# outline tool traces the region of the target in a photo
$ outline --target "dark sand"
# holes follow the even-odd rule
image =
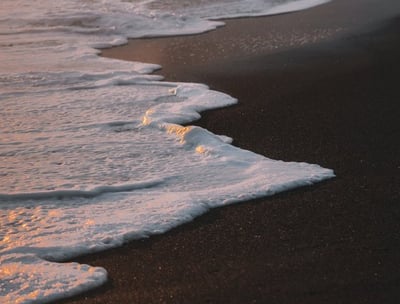
[[[74,259],[82,263],[105,267],[109,273],[109,282],[102,288],[61,303],[400,303],[400,40],[400,10],[396,0],[358,0],[346,1],[338,0],[330,4],[302,12],[265,18],[232,20],[226,27],[207,34],[190,37],[133,41],[129,46],[105,51],[104,55],[160,63],[164,68],[159,73],[171,80],[202,82],[239,99],[239,104],[232,107],[208,112],[196,123],[216,133],[233,137],[235,145],[260,153],[270,158],[315,163],[335,170],[336,178],[309,188],[304,188],[279,195],[214,210],[190,223],[162,235],[130,243],[121,248]],[[293,39],[282,38],[275,49],[262,38],[276,37],[285,32],[293,32]],[[228,42],[236,42],[236,47]]]

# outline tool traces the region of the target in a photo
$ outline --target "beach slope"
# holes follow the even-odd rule
[[[163,65],[163,69],[157,72],[170,81],[189,81],[205,83],[214,89],[228,93],[239,100],[239,105],[205,113],[197,124],[215,133],[232,137],[235,145],[275,159],[315,163],[334,170],[337,177],[324,183],[267,198],[213,210],[192,222],[162,235],[130,243],[120,248],[78,258],[78,262],[105,267],[109,274],[109,282],[99,289],[59,303],[375,303],[400,303],[400,263],[400,92],[399,87],[400,55],[400,9],[395,0],[338,1],[297,13],[261,18],[230,20],[225,27],[203,35],[133,41],[127,46],[104,51],[102,55],[128,60],[146,61]]]

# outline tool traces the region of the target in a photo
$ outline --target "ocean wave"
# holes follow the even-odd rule
[[[239,1],[231,0],[187,1],[185,6],[181,0],[144,1],[20,0],[3,0],[0,15],[0,46],[5,46],[0,61],[0,102],[2,107],[0,125],[3,136],[0,145],[0,221],[4,229],[0,229],[0,273],[5,274],[0,283],[0,303],[42,303],[74,294],[102,284],[106,279],[106,270],[73,263],[53,263],[75,255],[94,252],[121,245],[126,241],[164,232],[193,219],[211,208],[280,192],[334,177],[334,171],[310,164],[275,161],[230,145],[231,138],[215,135],[199,127],[180,126],[199,118],[201,111],[235,104],[237,100],[225,94],[212,91],[206,85],[162,82],[160,76],[146,75],[161,66],[137,62],[127,62],[99,57],[97,47],[109,47],[122,44],[129,38],[192,34],[211,30],[225,23],[214,19],[262,15],[302,9],[328,1],[324,0],[285,1],[283,6],[266,5],[267,1]]]

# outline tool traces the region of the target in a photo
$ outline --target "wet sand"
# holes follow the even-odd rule
[[[264,18],[230,20],[227,26],[216,31],[197,36],[132,41],[128,46],[104,51],[102,55],[161,64],[164,68],[157,72],[170,80],[201,82],[238,98],[239,105],[204,113],[202,119],[194,123],[216,133],[233,137],[235,145],[275,159],[315,163],[335,170],[337,178],[308,188],[303,188],[271,197],[215,209],[192,222],[162,235],[130,243],[120,248],[75,259],[81,263],[105,267],[109,273],[109,281],[104,287],[60,303],[400,303],[400,297],[400,81],[400,16],[399,5],[392,1],[357,0],[345,1],[338,0],[327,5],[296,13]],[[275,43],[268,43],[267,38],[275,37]]]

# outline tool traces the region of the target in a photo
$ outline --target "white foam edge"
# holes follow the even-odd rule
[[[217,18],[210,18],[210,20],[232,19],[236,18],[249,17],[258,17],[275,15],[295,12],[308,9],[331,2],[333,0],[299,0],[274,6],[270,8],[265,11],[254,13],[247,13],[229,14],[220,16]]]
[[[55,263],[44,260],[34,255],[21,254],[5,255],[0,256],[0,271],[7,276],[7,272],[15,274],[11,278],[8,276],[7,280],[0,280],[0,303],[16,303],[20,304],[25,303],[39,304],[46,303],[76,295],[88,290],[101,286],[107,281],[107,273],[105,269],[101,267],[93,267],[88,265],[75,263]],[[43,282],[43,272],[48,274],[46,282]]]
[[[201,117],[200,112],[229,106],[237,103],[237,99],[223,93],[209,89],[209,87],[203,84],[191,83],[177,83],[163,82],[162,84],[166,86],[167,92],[167,96],[175,96],[185,100],[174,103],[161,103],[147,110],[142,119],[143,126],[154,125],[162,126],[167,123],[178,124],[184,124],[192,122],[199,119]]]

